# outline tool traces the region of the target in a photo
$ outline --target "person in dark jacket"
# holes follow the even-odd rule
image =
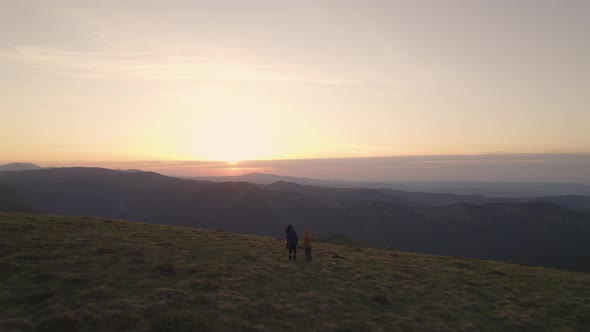
[[[298,241],[297,233],[295,232],[294,228],[290,223],[285,230],[286,235],[287,239],[287,246],[289,253],[289,257],[288,255],[290,262],[291,260],[295,261],[296,257]]]
[[[293,228],[293,227],[290,223],[285,229],[286,230],[284,230],[286,237],[288,233],[289,235],[289,233]],[[288,250],[289,245],[287,241],[286,247]]]

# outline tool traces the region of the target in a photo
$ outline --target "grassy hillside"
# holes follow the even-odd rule
[[[35,328],[39,331],[117,330],[162,331],[240,330],[246,331],[307,330],[426,330],[430,331],[461,330],[583,330],[590,326],[590,274],[473,260],[315,243],[314,262],[308,265],[301,254],[297,262],[288,262],[283,241],[275,238],[240,235],[232,233],[92,218],[0,213],[0,326],[5,330],[14,325],[24,330]]]

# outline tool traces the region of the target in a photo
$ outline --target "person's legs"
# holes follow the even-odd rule
[[[311,248],[309,247],[305,247],[305,257],[306,261],[310,261],[311,259]]]
[[[298,245],[289,245],[289,260],[296,260],[297,246]]]

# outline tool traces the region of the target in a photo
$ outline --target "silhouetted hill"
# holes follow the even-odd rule
[[[291,182],[280,181],[262,187],[268,190],[277,191],[295,192],[314,199],[320,200],[327,203],[339,205],[346,201],[372,200],[381,201],[389,201],[411,205],[412,202],[404,197],[391,195],[386,192],[380,190],[360,188],[337,188],[314,186],[301,185],[296,183]]]
[[[32,170],[43,169],[39,166],[31,163],[7,163],[9,164],[0,165],[0,171],[17,171],[28,170]]]
[[[520,203],[538,201],[546,201],[557,205],[582,211],[590,212],[590,196],[576,195],[525,197],[520,197],[525,192],[533,193],[562,192],[590,192],[586,185],[562,184],[501,183],[496,185],[492,183],[466,182],[439,182],[408,184],[364,183],[325,180],[255,173],[236,176],[206,177],[197,177],[191,179],[201,179],[215,182],[230,181],[248,182],[263,185],[272,190],[293,191],[309,196],[329,201],[344,199],[353,199],[357,195],[359,200],[364,196],[386,201],[390,201],[417,207],[438,207],[464,203],[473,204],[506,203]],[[509,196],[520,196],[518,197],[502,197],[486,196],[479,194],[461,194],[451,193],[455,189],[460,192],[481,192],[489,194],[505,193]],[[423,189],[428,188],[437,192],[421,192],[392,189],[392,187]],[[470,184],[478,188],[492,188],[489,190],[485,189],[466,189]]]
[[[534,200],[549,202],[556,205],[568,208],[582,211],[586,211],[590,212],[590,196],[572,195],[565,195],[563,196],[550,196],[542,197],[535,199],[528,199],[528,201],[536,201]]]
[[[191,179],[203,181],[224,182],[246,182],[265,185],[271,184],[277,182],[287,182],[314,186],[337,187],[343,187],[345,188],[357,186],[351,182],[333,180],[313,179],[315,178],[298,177],[261,173],[249,173],[247,174],[232,176],[208,176],[186,177],[187,179]]]
[[[203,181],[225,182],[230,181],[241,181],[265,185],[280,181],[291,182],[304,185],[340,188],[360,188],[383,189],[392,189],[397,191],[444,194],[453,194],[461,196],[481,196],[489,198],[497,197],[518,198],[525,198],[551,196],[573,195],[590,196],[590,184],[570,183],[515,182],[489,182],[467,181],[435,181],[413,182],[373,182],[330,180],[259,173],[252,173],[243,175],[231,176],[203,177],[186,177]]]
[[[0,213],[0,315],[0,330],[52,332],[81,331],[135,331],[152,332],[177,331],[585,331],[589,323],[590,274],[469,259],[426,255],[314,242],[312,264],[300,259],[293,263],[287,260],[284,240],[210,230],[157,225],[84,217]]]
[[[481,195],[487,197],[496,197],[525,198],[547,196],[576,195],[581,195],[590,196],[590,183],[554,183],[532,182],[489,182],[467,181],[429,181],[427,182],[410,182],[389,184],[385,183],[380,184],[376,183],[370,186],[409,191],[413,191],[435,193],[451,193],[461,195]]]
[[[26,201],[26,200],[21,193],[12,187],[4,184],[0,184],[0,211],[13,212],[33,212],[33,210],[30,206],[30,202]]]
[[[362,220],[362,226],[348,234],[356,233],[355,239],[401,250],[436,254],[475,257],[520,263],[590,271],[590,216],[586,213],[565,209],[545,202],[474,205],[467,204],[427,209],[412,209],[381,202],[353,202],[348,210],[353,219]]]
[[[16,202],[28,202],[26,208],[43,212],[116,218],[156,223],[218,229],[253,234],[280,236],[285,225],[292,222],[300,232],[305,227],[311,228],[318,236],[331,234],[344,237],[356,242],[408,251],[482,258],[571,269],[590,271],[590,215],[586,213],[538,202],[522,203],[464,204],[432,208],[419,207],[416,197],[378,190],[357,188],[324,188],[281,182],[265,186],[241,182],[220,183],[179,179],[149,172],[127,172],[96,168],[61,168],[57,169],[15,172],[0,172],[0,182],[22,198]]]
[[[509,198],[499,197],[489,198],[479,195],[461,195],[445,193],[433,193],[413,192],[390,189],[346,188],[323,187],[303,185],[291,182],[280,181],[263,187],[267,189],[279,191],[289,191],[296,192],[311,197],[331,202],[336,202],[356,200],[371,200],[386,201],[416,207],[424,207],[422,208],[449,206],[459,204],[476,204],[478,205],[496,203],[524,203],[540,201],[548,202],[560,206],[577,210],[590,212],[590,197],[586,196],[566,195],[568,196],[553,196],[533,198]]]
[[[553,196],[533,198],[513,198],[499,197],[489,198],[479,195],[464,195],[433,193],[427,193],[388,189],[352,188],[344,188],[324,187],[303,185],[291,182],[281,181],[266,185],[262,188],[278,191],[287,191],[296,192],[306,196],[337,204],[343,201],[372,200],[385,201],[409,206],[426,208],[433,207],[439,207],[460,204],[476,204],[478,205],[500,203],[526,203],[542,201],[552,203],[556,205],[576,210],[590,212],[590,197],[586,196],[566,195],[568,196]]]
[[[179,225],[186,225],[225,229],[242,232],[265,234],[279,234],[283,223],[295,222],[323,215],[321,203],[296,193],[288,192],[274,192],[262,189],[249,183],[237,182],[218,183],[179,179],[150,172],[127,172],[96,168],[62,168],[29,172],[0,172],[0,183],[4,183],[18,189],[30,202],[32,208],[45,212],[75,215],[89,215]]]

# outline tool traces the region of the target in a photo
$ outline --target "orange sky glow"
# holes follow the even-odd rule
[[[264,1],[109,1],[87,2],[56,0],[50,1],[8,1],[0,12],[0,162],[24,161],[50,165],[129,165],[146,160],[173,161],[219,161],[228,167],[208,168],[208,174],[282,171],[270,166],[245,168],[243,161],[449,155],[510,154],[590,154],[590,93],[590,45],[588,41],[590,1],[547,2],[541,1],[498,2],[494,1],[306,1],[286,2]],[[176,171],[197,172],[196,166],[177,166]]]

